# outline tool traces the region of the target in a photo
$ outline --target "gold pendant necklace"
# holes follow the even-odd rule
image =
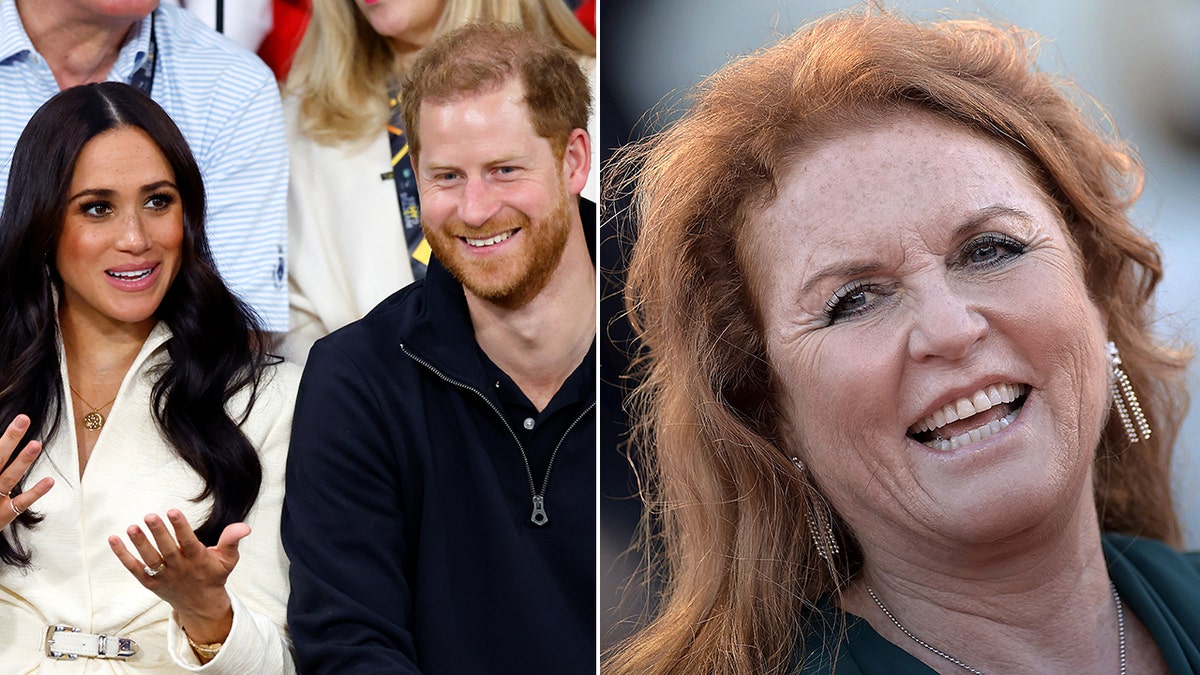
[[[105,422],[105,418],[99,411],[115,403],[115,398],[110,402],[98,407],[94,406],[85,400],[74,387],[69,385],[70,390],[74,393],[85,406],[92,410],[83,416],[83,422],[85,427],[90,430],[95,431],[101,429]]]

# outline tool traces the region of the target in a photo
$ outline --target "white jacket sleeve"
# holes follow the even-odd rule
[[[252,532],[239,543],[239,562],[225,584],[235,613],[231,630],[217,656],[203,667],[190,647],[173,611],[168,632],[168,649],[174,662],[184,670],[222,675],[270,675],[295,673],[295,668],[290,641],[286,631],[286,609],[289,590],[289,564],[281,542],[279,530],[284,486],[284,472],[296,393],[301,369],[294,364],[282,363],[270,369],[270,375],[265,378],[250,416],[242,423],[242,430],[260,452],[263,474],[259,497],[246,521]],[[236,415],[243,391],[230,405]]]
[[[266,675],[281,674],[291,674],[296,672],[289,640],[282,630],[273,620],[249,610],[234,594],[230,594],[234,617],[230,633],[216,657],[206,664],[201,666],[173,612],[168,633],[168,648],[174,662],[181,668],[190,672],[236,675],[251,673]]]

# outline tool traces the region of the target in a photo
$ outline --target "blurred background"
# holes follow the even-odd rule
[[[1042,35],[1041,68],[1071,77],[1108,110],[1122,135],[1136,146],[1146,167],[1146,188],[1133,217],[1162,246],[1166,270],[1159,294],[1160,333],[1200,343],[1200,0],[1088,0],[908,1],[883,3],[904,14],[923,19],[977,15],[1031,29]],[[861,3],[806,0],[602,0],[600,17],[601,65],[601,155],[606,159],[618,145],[657,129],[678,116],[687,90],[732,58],[765,47],[818,15]],[[640,612],[649,589],[633,587],[621,600],[626,580],[641,560],[627,552],[640,509],[632,476],[621,445],[627,427],[621,404],[627,327],[611,318],[619,313],[620,257],[613,223],[606,221],[602,229],[601,375],[601,648],[606,648],[630,629],[626,618]],[[1189,549],[1200,549],[1200,372],[1191,371],[1193,406],[1175,450],[1174,487]]]

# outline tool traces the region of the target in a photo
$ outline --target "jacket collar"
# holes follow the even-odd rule
[[[127,373],[132,373],[136,372],[153,359],[155,364],[159,363],[158,352],[166,353],[165,346],[172,336],[172,332],[165,322],[160,320],[154,326],[141,347]],[[64,382],[66,381],[66,364],[65,349],[62,339],[61,327],[57,332],[59,358]],[[57,307],[57,293],[55,293],[55,303]],[[128,374],[125,379],[130,379]],[[120,387],[125,387],[124,382]]]
[[[414,285],[413,291],[418,295],[419,300],[413,321],[402,338],[406,351],[418,356],[449,377],[464,383],[478,386],[486,381],[486,374],[480,359],[463,287],[436,258],[431,257],[425,277]]]

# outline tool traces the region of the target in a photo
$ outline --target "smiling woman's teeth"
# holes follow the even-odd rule
[[[1023,398],[1027,391],[1027,385],[1003,383],[987,387],[966,398],[960,399],[944,406],[909,429],[909,436],[938,451],[949,452],[969,444],[981,441],[1002,430],[1016,419],[1024,402]],[[991,420],[986,422],[983,417],[974,428],[969,428],[964,421],[999,406],[1005,406],[1007,412],[1001,417],[994,417],[998,412],[988,416]],[[940,430],[954,423],[953,430],[960,432],[948,438]]]
[[[959,435],[953,437],[947,440],[939,436],[923,443],[936,450],[944,452],[954,451],[961,447],[984,440],[1004,429],[1015,420],[1021,410],[1016,409],[1004,417]]]
[[[479,239],[463,238],[471,247],[481,247],[493,245],[509,238],[513,233],[513,231],[509,231],[494,236],[487,239]]]
[[[109,276],[125,281],[134,281],[147,277],[153,270],[153,268],[137,271],[122,272],[106,271]]]

